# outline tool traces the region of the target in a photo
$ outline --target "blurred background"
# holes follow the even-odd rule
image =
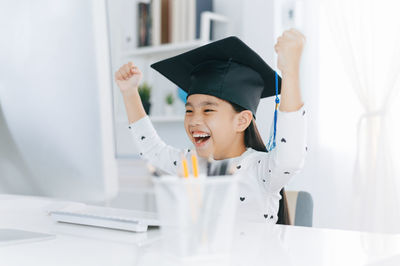
[[[191,146],[183,127],[184,104],[185,96],[182,91],[150,67],[151,63],[235,34],[261,55],[268,64],[275,69],[277,58],[273,48],[277,38],[285,30],[293,27],[298,29],[307,37],[301,65],[301,90],[308,114],[308,154],[303,171],[292,180],[286,189],[311,192],[314,203],[313,226],[318,227],[393,233],[400,233],[400,168],[400,149],[398,116],[400,112],[400,67],[399,2],[394,0],[164,0],[110,0],[106,1],[84,0],[31,1],[17,0],[0,2],[0,193],[47,196],[114,205],[127,208],[150,209],[155,206],[151,198],[142,196],[152,190],[150,176],[144,162],[139,159],[136,148],[127,129],[127,120],[121,95],[112,75],[124,62],[133,61],[143,72],[141,96],[149,115],[162,139],[173,146],[184,148]],[[264,140],[268,138],[273,117],[274,99],[262,99],[257,114],[257,123]]]

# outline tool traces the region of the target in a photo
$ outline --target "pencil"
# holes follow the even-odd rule
[[[192,154],[191,158],[192,162],[193,172],[194,177],[197,178],[198,176],[198,167],[197,156],[194,154]]]
[[[185,178],[188,178],[189,176],[189,172],[187,159],[186,161],[185,157],[182,161],[183,169],[183,173]]]

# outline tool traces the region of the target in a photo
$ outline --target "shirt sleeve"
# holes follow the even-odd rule
[[[187,151],[181,150],[174,147],[168,145],[159,137],[148,116],[145,117],[133,123],[128,126],[134,141],[139,150],[139,155],[144,159],[154,166],[172,175],[176,175],[179,170],[179,163],[182,157],[186,155]]]
[[[276,135],[276,147],[271,151],[269,153],[267,157],[268,158],[261,168],[262,173],[260,173],[263,177],[267,177],[267,188],[272,191],[278,191],[284,187],[290,180],[293,176],[300,172],[303,167],[307,150],[306,139],[306,112],[304,104],[299,110],[292,112],[283,112],[278,109],[278,113]]]

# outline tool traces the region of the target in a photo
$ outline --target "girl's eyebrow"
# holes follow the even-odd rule
[[[209,105],[214,106],[218,106],[218,103],[208,101],[204,101],[202,102],[197,106],[211,106]],[[186,108],[188,106],[193,107],[193,105],[189,102],[188,101],[185,105]]]

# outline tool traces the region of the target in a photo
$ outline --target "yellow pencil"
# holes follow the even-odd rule
[[[198,167],[197,156],[194,154],[192,154],[191,158],[192,162],[193,172],[194,177],[197,178],[198,176]]]
[[[185,157],[182,161],[183,169],[183,173],[185,178],[188,178],[189,176],[189,172],[187,159],[186,161]]]

